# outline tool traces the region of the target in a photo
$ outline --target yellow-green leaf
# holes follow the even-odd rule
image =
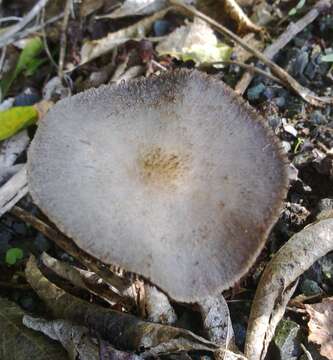
[[[0,112],[0,141],[10,137],[19,131],[33,124],[38,120],[39,116],[37,109],[33,106],[26,106],[22,107],[14,107],[4,111]]]

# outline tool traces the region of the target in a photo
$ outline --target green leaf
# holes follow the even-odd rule
[[[321,60],[325,62],[333,62],[333,53],[331,53],[326,55],[325,55],[321,57]]]
[[[22,259],[23,257],[23,253],[22,249],[18,248],[11,248],[7,250],[5,260],[8,265],[12,265],[16,264],[17,261]]]
[[[25,70],[27,75],[31,75],[34,73],[44,60],[41,63],[41,59],[37,64],[36,62],[38,56],[43,49],[43,43],[40,37],[36,37],[29,40],[20,55],[17,63],[14,70],[9,73],[2,79],[0,83],[1,93],[1,97],[4,98],[12,84],[19,75]]]
[[[35,37],[28,41],[28,42],[21,53],[15,69],[15,77],[23,71],[25,70],[29,70],[30,67],[33,62],[41,52],[43,49],[43,43],[40,37]]]
[[[0,112],[0,141],[10,137],[19,131],[25,128],[34,123],[38,120],[38,113],[37,109],[33,106],[24,106],[22,107],[13,107],[7,110]]]

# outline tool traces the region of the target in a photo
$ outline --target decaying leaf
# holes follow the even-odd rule
[[[23,323],[26,327],[36,331],[41,332],[53,340],[59,341],[68,353],[69,357],[73,360],[77,359],[84,360],[99,360],[98,346],[89,335],[89,330],[83,326],[78,326],[66,320],[56,320],[50,321],[40,318],[35,318],[28,315],[23,316]]]
[[[250,360],[260,360],[264,359],[269,344],[274,334],[276,326],[283,316],[286,305],[295,288],[295,282],[301,274],[305,271],[316,261],[329,252],[333,250],[333,218],[319,221],[308,226],[292,237],[276,254],[265,269],[258,285],[251,310],[245,347],[245,356]]]
[[[44,265],[60,277],[67,280],[77,287],[90,292],[98,296],[111,304],[119,303],[122,304],[128,308],[134,307],[135,303],[133,297],[128,294],[124,295],[121,295],[113,289],[97,275],[95,273],[85,270],[77,268],[67,263],[54,258],[43,252],[41,259]]]
[[[320,354],[324,356],[330,360],[333,360],[333,297],[325,299],[320,303],[309,305],[305,305],[305,308],[310,317],[308,324],[309,330],[309,335],[308,337],[309,341],[313,342],[320,345]]]
[[[156,12],[161,10],[167,6],[167,0],[126,0],[122,5],[122,6],[117,9],[110,14],[104,16],[101,18],[109,18],[113,19],[130,16],[147,15],[152,14]]]
[[[232,20],[238,33],[243,34],[250,32],[259,32],[263,29],[258,26],[252,21],[249,18],[239,5],[235,0],[198,0],[196,3],[196,7],[201,11],[219,22],[224,23],[228,20]]]
[[[102,338],[111,342],[111,344],[120,349],[131,351],[139,351],[148,350],[155,354],[164,354],[195,350],[213,352],[217,350],[218,346],[211,342],[186,330],[169,326],[146,322],[139,319],[131,315],[104,308],[100,306],[92,304],[68,294],[50,282],[45,278],[37,267],[35,259],[31,256],[26,267],[26,276],[27,280],[40,297],[47,305],[55,318],[65,319],[87,327],[99,333]]]
[[[29,360],[33,358],[35,359],[52,360],[64,360],[67,358],[66,353],[58,343],[52,341],[43,335],[26,328],[22,323],[22,319],[25,314],[17,305],[5,299],[0,298],[0,359],[11,360]]]
[[[168,35],[166,39],[161,42],[156,48],[159,55],[170,55],[178,59],[185,61],[192,60],[197,64],[215,62],[229,60],[232,51],[231,47],[223,43],[219,42],[213,31],[207,24],[207,23],[195,17],[194,22],[178,28]]]
[[[85,42],[81,50],[81,61],[80,65],[90,61],[110,51],[116,47],[122,44],[131,39],[139,40],[145,37],[145,33],[149,30],[154,22],[159,19],[164,17],[164,15],[171,9],[166,9],[158,12],[124,29],[122,29],[116,32],[109,33],[106,37],[97,40],[89,41]]]

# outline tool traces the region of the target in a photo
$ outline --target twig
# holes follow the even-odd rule
[[[287,304],[296,286],[296,280],[316,261],[329,252],[333,250],[333,217],[313,223],[291,237],[285,245],[280,248],[266,267],[260,279],[252,305],[248,326],[245,345],[245,354],[249,360],[264,360],[269,344],[274,334],[277,325],[283,316]]]
[[[107,269],[105,267],[101,262],[83,251],[79,248],[76,245],[72,240],[68,238],[58,231],[31,214],[19,207],[16,206],[11,209],[12,214],[32,226],[46,237],[54,241],[57,245],[79,261],[102,278],[106,282],[114,287],[121,292],[126,289],[131,285],[128,279],[122,278],[113,273]]]
[[[3,47],[0,58],[0,73],[2,72],[6,56],[7,51],[7,47],[5,47],[7,46]],[[1,95],[0,97],[1,99]]]
[[[15,40],[18,40],[24,38],[29,35],[33,33],[35,33],[44,28],[54,23],[63,18],[64,14],[62,13],[60,14],[55,16],[46,21],[44,24],[39,24],[29,28],[21,32],[16,35]]]
[[[305,355],[308,360],[313,360],[313,358],[311,354],[302,343],[300,345]]]
[[[290,23],[286,30],[270,45],[267,47],[263,53],[268,59],[273,59],[274,56],[296,36],[300,32],[311,23],[319,16],[321,12],[329,6],[329,1],[325,0],[319,0],[305,16],[295,23]],[[254,75],[246,71],[234,89],[238,94],[243,95],[250,83]]]
[[[266,57],[264,54],[248,45],[246,42],[234,33],[225,27],[196,9],[192,6],[186,5],[178,0],[169,0],[170,3],[184,11],[205,21],[213,27],[222,34],[237,43],[241,46],[247,51],[251,53],[259,59],[263,63],[270,68],[275,75],[282,80],[284,84],[295,92],[300,96],[306,101],[315,106],[323,106],[326,104],[333,103],[333,98],[328,98],[320,97],[315,94],[308,89],[304,87],[300,84],[291,76],[283,69],[275,63]]]
[[[233,61],[229,61],[231,60],[227,61],[220,61],[209,63],[204,63],[200,66],[202,67],[222,64],[229,65],[236,65],[245,69],[252,74],[257,73],[266,77],[273,81],[274,81],[280,84],[284,83],[278,78],[267,72],[252,65],[246,64],[241,62]]]
[[[9,210],[20,200],[28,193],[28,188],[26,170],[26,166],[23,166],[21,170],[13,176],[0,188],[0,217]]]
[[[10,16],[6,17],[0,19],[0,24],[6,22],[15,21],[19,21],[23,18],[19,17],[13,16]]]
[[[60,46],[59,60],[58,67],[58,76],[62,79],[64,75],[63,69],[64,67],[64,62],[66,53],[67,43],[67,30],[70,13],[72,0],[67,0],[64,12],[64,16],[62,25],[61,29]]]
[[[45,28],[45,7],[42,11],[41,21],[41,25],[43,26],[41,30],[42,30],[42,37],[43,39],[44,49],[50,61],[55,68],[58,69],[58,65],[54,59],[51,53],[48,45],[46,33]]]
[[[14,25],[1,36],[0,37],[0,48],[11,43],[15,37],[16,34],[21,30],[36,17],[39,13],[47,4],[49,0],[40,0],[22,19],[21,21]]]

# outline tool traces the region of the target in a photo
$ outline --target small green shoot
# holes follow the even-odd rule
[[[294,149],[294,154],[296,154],[298,152],[301,145],[304,144],[304,140],[300,138],[297,138],[296,143]]]
[[[9,249],[8,249],[5,256],[5,260],[8,265],[14,265],[20,260],[23,258],[23,253],[22,249],[18,248],[11,248]]]
[[[295,15],[300,9],[302,9],[306,2],[306,0],[300,0],[296,6],[289,11],[288,15],[291,16]]]

